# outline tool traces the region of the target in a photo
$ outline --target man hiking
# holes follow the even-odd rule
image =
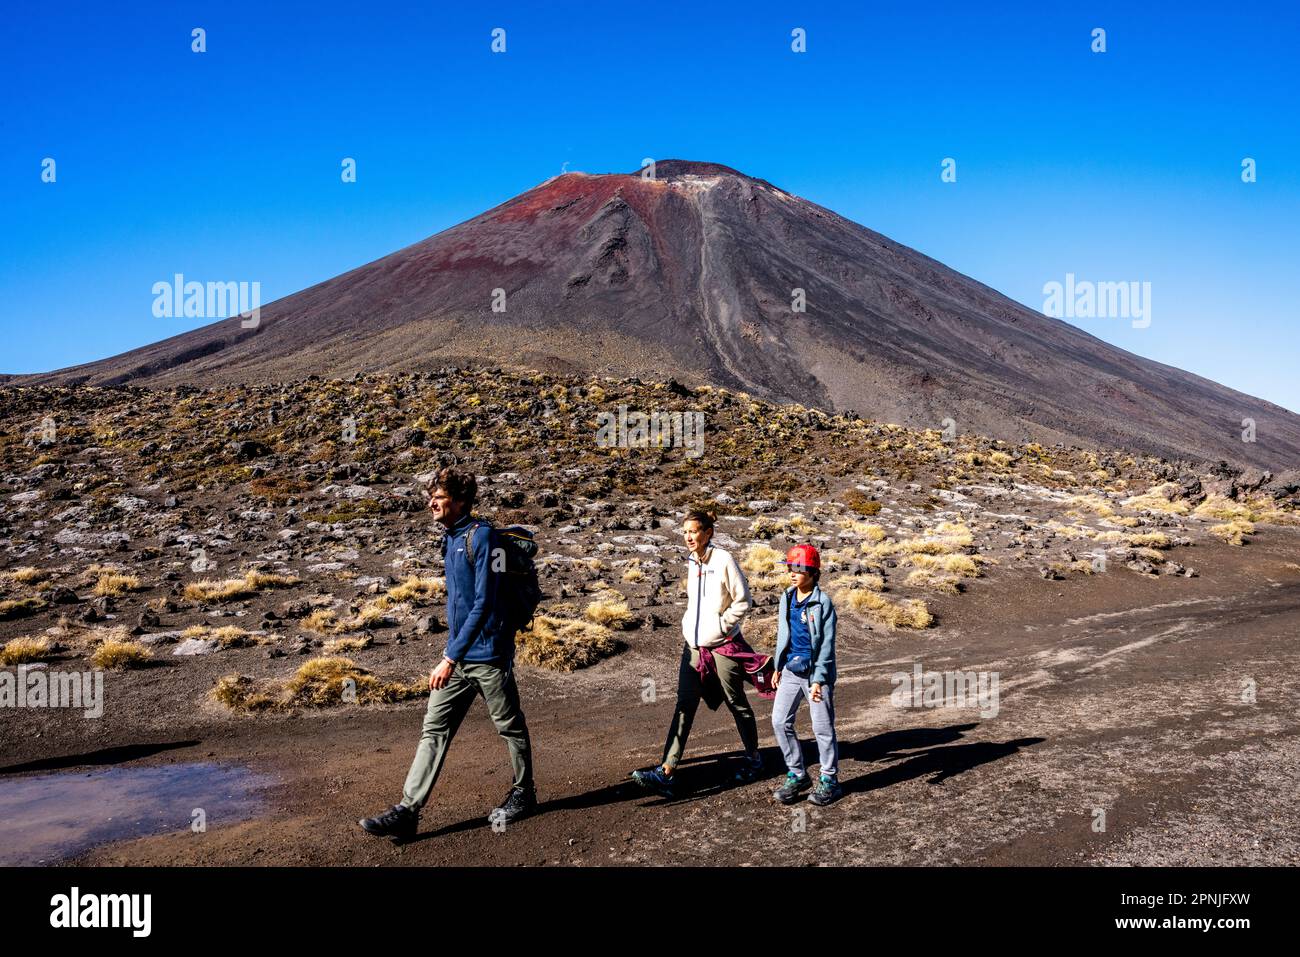
[[[508,746],[513,772],[513,784],[503,803],[488,816],[491,822],[509,823],[531,813],[536,806],[529,735],[513,672],[515,627],[497,597],[503,573],[491,526],[471,514],[478,493],[475,476],[445,467],[433,481],[429,506],[435,520],[447,529],[443,544],[449,637],[442,661],[430,672],[430,695],[416,754],[406,779],[401,803],[358,823],[370,834],[404,840],[416,835],[419,815],[440,773],[451,741],[476,695],[482,695],[495,727]]]
[[[734,779],[744,783],[756,780],[763,772],[755,716],[746,696],[745,682],[754,683],[763,697],[773,697],[770,682],[772,672],[771,657],[755,652],[742,638],[741,621],[752,605],[748,581],[732,555],[712,544],[715,516],[707,510],[691,510],[683,522],[683,538],[688,549],[687,572],[688,604],[681,623],[684,642],[679,669],[676,706],[660,765],[632,772],[632,779],[643,788],[669,798],[675,796],[674,772],[681,759],[701,697],[715,710],[724,700],[735,721],[746,754]]]

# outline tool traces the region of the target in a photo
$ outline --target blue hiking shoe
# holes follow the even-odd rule
[[[661,766],[656,766],[651,768],[634,771],[631,775],[633,781],[642,788],[664,797],[671,798],[675,796],[675,790],[672,778],[664,773]]]
[[[826,806],[840,799],[843,795],[842,789],[836,777],[821,775],[817,784],[809,798],[809,802],[818,806]]]
[[[774,798],[784,805],[793,804],[803,792],[809,790],[812,786],[811,778],[806,773],[801,776],[792,771],[789,771],[783,784],[773,792]]]
[[[742,759],[742,765],[733,778],[740,783],[750,783],[762,776],[764,769],[764,763],[761,755],[756,754]]]

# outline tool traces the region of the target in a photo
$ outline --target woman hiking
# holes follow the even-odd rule
[[[700,509],[689,511],[683,523],[683,538],[688,549],[687,568],[688,605],[682,619],[683,646],[679,670],[675,710],[659,766],[632,772],[632,779],[643,788],[671,799],[676,793],[674,778],[701,698],[714,710],[724,701],[736,722],[745,754],[734,780],[748,783],[760,777],[763,767],[755,718],[746,696],[746,681],[754,683],[763,697],[770,697],[771,657],[754,652],[741,635],[741,621],[752,606],[748,582],[733,556],[712,544],[715,514]]]

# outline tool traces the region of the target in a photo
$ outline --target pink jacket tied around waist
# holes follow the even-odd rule
[[[746,677],[763,698],[774,698],[776,691],[773,685],[773,660],[771,656],[754,651],[740,633],[721,644],[713,647],[699,647],[698,652],[698,662],[696,668],[703,686],[702,697],[711,710],[716,710],[724,699],[713,656],[718,653],[741,663]]]

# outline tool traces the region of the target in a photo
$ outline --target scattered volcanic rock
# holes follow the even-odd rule
[[[1196,376],[1118,349],[1063,321],[1047,317],[919,253],[765,181],[718,164],[670,160],[658,162],[654,175],[566,173],[459,225],[352,271],[262,307],[259,326],[245,329],[238,316],[111,358],[43,375],[9,377],[9,384],[204,384],[295,379],[309,373],[353,378],[373,371],[426,370],[451,360],[564,372],[593,372],[669,381],[669,395],[690,398],[690,383],[706,382],[768,398],[923,428],[954,428],[1014,442],[1107,445],[1190,459],[1218,458],[1268,468],[1293,468],[1300,459],[1300,415]],[[389,438],[394,450],[420,449],[428,435],[419,425]],[[265,453],[250,439],[233,439],[229,452],[242,463]],[[1242,442],[1239,425],[1246,417],[1260,423],[1255,442]]]

